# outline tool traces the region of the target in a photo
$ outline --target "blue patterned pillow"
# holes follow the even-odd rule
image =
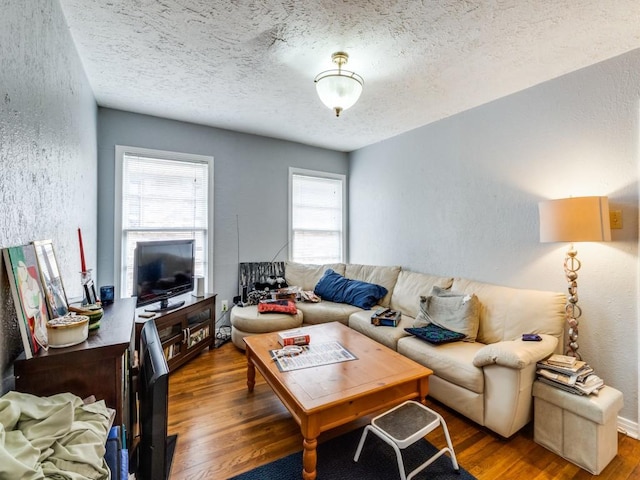
[[[423,340],[436,345],[440,344],[453,342],[461,340],[465,338],[464,334],[449,330],[434,324],[429,324],[425,326],[414,328],[405,328],[405,331]]]
[[[331,269],[327,269],[315,287],[314,292],[324,300],[340,303],[346,303],[367,310],[371,309],[382,298],[387,294],[387,289],[381,286],[357,280],[348,279],[337,273]]]

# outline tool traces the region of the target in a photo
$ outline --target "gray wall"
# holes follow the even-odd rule
[[[505,285],[566,292],[562,263],[568,244],[539,244],[537,203],[542,199],[587,195],[608,195],[612,209],[622,209],[624,229],[612,231],[612,243],[576,245],[583,264],[578,276],[579,302],[583,309],[579,333],[580,352],[606,383],[624,392],[624,408],[620,415],[634,423],[638,420],[638,121],[638,101],[640,90],[640,50],[624,55],[360,150],[351,154],[350,181],[350,261],[356,263],[397,264],[421,272],[465,277]]]
[[[178,152],[214,156],[214,282],[209,284],[209,290],[218,293],[218,300],[231,300],[237,294],[238,262],[270,261],[287,242],[287,226],[288,170],[289,166],[346,174],[349,167],[346,154],[279,140],[109,109],[100,108],[98,134],[99,188],[98,214],[99,218],[98,237],[98,281],[100,285],[113,282],[114,276],[113,249],[113,225],[115,144]],[[285,247],[278,256],[279,261],[285,259],[288,251]]]
[[[96,268],[96,214],[97,210],[96,141],[97,108],[57,1],[34,0],[29,2],[0,1],[0,206],[0,248],[25,244],[35,240],[52,239],[68,297],[81,296],[79,275],[80,267],[77,228],[82,227],[88,266]],[[12,381],[9,367],[16,355],[23,350],[4,264],[0,259],[0,365],[3,379],[2,392],[10,389]]]

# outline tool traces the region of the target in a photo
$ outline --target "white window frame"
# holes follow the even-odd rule
[[[293,179],[294,175],[298,175],[336,180],[341,181],[342,191],[342,229],[341,262],[347,262],[347,246],[348,242],[347,219],[348,202],[347,191],[347,175],[334,173],[311,170],[293,167],[289,167],[288,188],[288,257],[291,261],[293,257]]]
[[[208,210],[207,243],[204,250],[205,260],[207,266],[205,274],[205,288],[209,291],[214,291],[214,254],[213,249],[214,235],[214,160],[212,156],[199,155],[128,146],[115,145],[115,175],[114,228],[114,289],[117,298],[121,299],[125,268],[125,261],[122,254],[124,245],[122,214],[123,208],[122,202],[123,184],[123,169],[124,155],[128,154],[160,159],[196,163],[208,163]]]

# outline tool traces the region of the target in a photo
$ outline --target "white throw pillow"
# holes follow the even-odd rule
[[[480,304],[476,294],[467,294],[444,289],[434,286],[430,296],[420,296],[419,312],[414,323],[414,327],[426,326],[431,323],[455,332],[461,333],[465,335],[464,341],[474,342],[477,336],[479,325]]]

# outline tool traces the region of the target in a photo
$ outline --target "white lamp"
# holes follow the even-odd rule
[[[348,54],[344,52],[337,52],[332,55],[332,62],[338,65],[338,69],[325,71],[317,75],[314,81],[316,85],[317,92],[322,102],[336,113],[336,117],[340,116],[341,112],[349,108],[355,104],[359,98],[362,92],[364,81],[361,76],[353,72],[342,70],[342,66],[348,62]]]
[[[540,242],[567,242],[571,243],[564,262],[564,269],[568,284],[568,295],[565,313],[569,328],[566,354],[581,359],[578,349],[578,320],[582,312],[578,305],[577,282],[577,271],[582,267],[572,242],[583,242],[610,241],[611,237],[608,201],[608,197],[577,197],[539,202]]]

